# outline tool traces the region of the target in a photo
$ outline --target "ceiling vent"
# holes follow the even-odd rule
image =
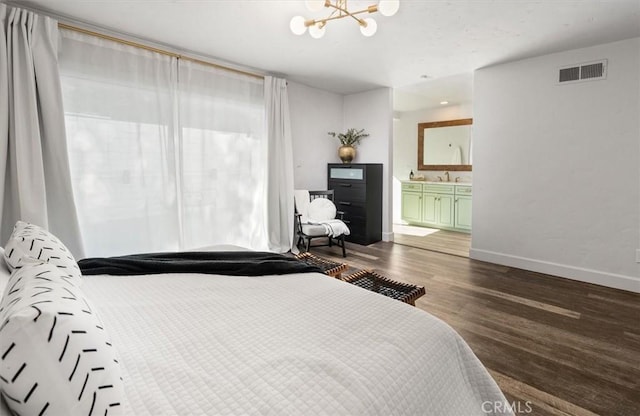
[[[568,66],[563,67],[559,69],[558,78],[558,84],[606,79],[607,67],[607,59]]]

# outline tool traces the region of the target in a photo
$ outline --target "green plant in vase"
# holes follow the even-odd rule
[[[334,132],[327,133],[334,138],[337,137],[341,144],[338,150],[338,154],[343,163],[351,163],[356,154],[356,148],[360,143],[362,139],[367,137],[370,135],[364,132],[364,129],[358,130],[354,128],[350,128],[344,133],[337,134]]]

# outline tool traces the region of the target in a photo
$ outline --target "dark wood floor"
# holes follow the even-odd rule
[[[351,267],[359,269],[368,268],[394,279],[425,286],[427,294],[417,301],[416,306],[442,319],[458,331],[489,370],[509,400],[515,403],[517,415],[640,415],[640,295],[441,253],[390,243],[381,242],[370,246],[348,245],[347,261]],[[312,248],[312,253],[339,261],[343,260],[337,248]],[[528,401],[533,411],[528,412]]]

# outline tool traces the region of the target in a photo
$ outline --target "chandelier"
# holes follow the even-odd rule
[[[320,11],[323,7],[332,11],[326,18],[320,19],[307,19],[302,16],[296,16],[291,19],[290,24],[290,28],[293,33],[297,35],[301,35],[305,33],[308,27],[311,37],[318,39],[324,36],[326,24],[330,21],[350,17],[354,19],[358,24],[363,35],[368,37],[374,35],[377,30],[377,23],[372,17],[362,18],[356,16],[365,13],[371,14],[379,11],[383,16],[392,16],[399,10],[399,0],[380,0],[377,4],[371,5],[364,9],[355,11],[348,11],[347,0],[305,0],[306,5],[309,10],[313,12]]]

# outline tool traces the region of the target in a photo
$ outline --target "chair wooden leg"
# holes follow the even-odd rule
[[[345,244],[344,236],[343,234],[340,238],[340,242],[341,242],[343,258],[346,257],[346,253]]]
[[[310,239],[309,237],[306,241],[306,251],[309,252],[310,248],[311,237]]]

